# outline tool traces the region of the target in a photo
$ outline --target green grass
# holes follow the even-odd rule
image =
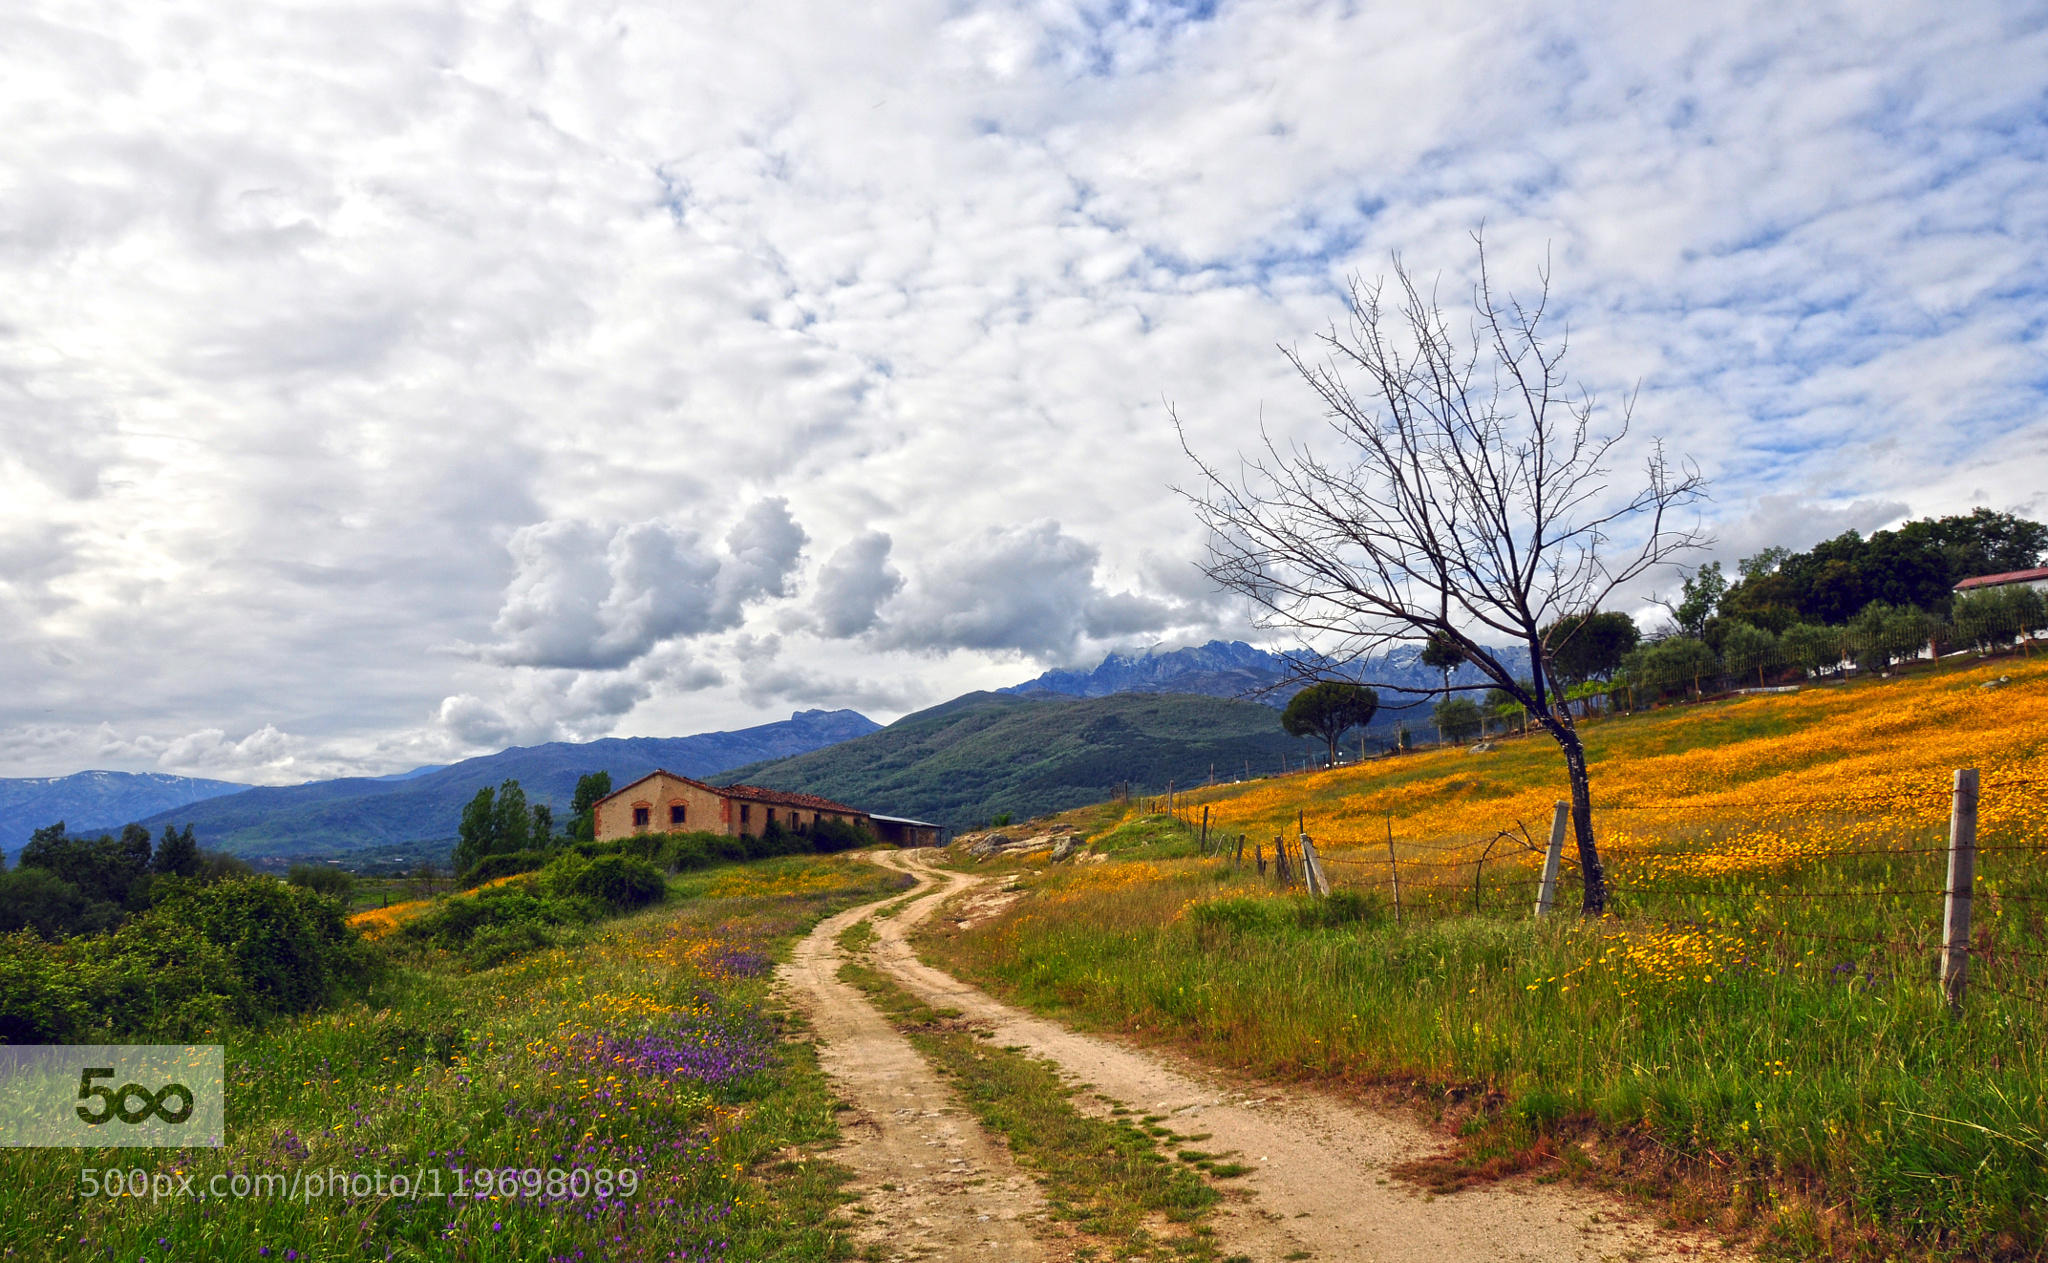
[[[1041,1013],[1185,1046],[1211,1061],[1268,1076],[1396,1087],[1460,1125],[1465,1149],[1453,1162],[1411,1174],[1440,1188],[1536,1166],[1658,1196],[1677,1218],[1764,1236],[1794,1255],[2039,1258],[2048,1219],[2048,1009],[1986,992],[1973,998],[1967,1022],[1950,1020],[1925,969],[1932,949],[1896,958],[1780,935],[1772,898],[1661,908],[1698,927],[1699,939],[1645,922],[1458,915],[1460,893],[1396,926],[1384,895],[1349,893],[1322,902],[1278,892],[1215,861],[1153,861],[1147,880],[1116,885],[1113,872],[1048,872],[1016,906],[966,931],[935,924],[920,940],[933,961]],[[1886,859],[1836,862],[1728,887],[1767,890],[1883,884]],[[1828,933],[1869,937],[1926,899],[1818,900]],[[2039,938],[2041,927],[2010,917],[1985,932],[2011,944]]]
[[[1073,1092],[1050,1063],[1014,1049],[991,1046],[986,1032],[950,1013],[928,1007],[867,964],[854,960],[842,967],[841,977],[861,989],[934,1067],[946,1075],[984,1125],[1006,1137],[1016,1159],[1040,1178],[1052,1213],[1115,1259],[1156,1259],[1211,1263],[1219,1256],[1203,1218],[1219,1196],[1196,1172],[1217,1165],[1209,1155],[1176,1163],[1160,1152],[1159,1137],[1172,1135],[1163,1128],[1139,1128],[1119,1117],[1095,1118],[1074,1106]],[[858,946],[850,932],[841,943]]]
[[[362,999],[300,1020],[226,1034],[228,1147],[220,1150],[11,1150],[0,1156],[0,1220],[16,1259],[62,1259],[355,1260],[667,1259],[673,1251],[738,1259],[823,1260],[845,1257],[849,1246],[836,1218],[845,1172],[808,1155],[836,1137],[836,1103],[794,1018],[771,1004],[766,970],[796,936],[829,911],[901,888],[901,877],[848,859],[802,858],[751,866],[750,881],[803,886],[804,894],[713,894],[718,874],[692,874],[669,904],[592,928],[579,949],[543,951],[497,969],[466,973],[452,956],[389,969]],[[634,1196],[545,1202],[533,1198],[339,1197],[210,1200],[82,1197],[80,1173],[86,1167],[187,1174],[202,1191],[216,1174],[438,1171],[443,1193],[453,1192],[455,1172],[499,1167],[637,1172]],[[597,1041],[645,1037],[732,1051],[737,1059],[678,1074],[607,1061]]]

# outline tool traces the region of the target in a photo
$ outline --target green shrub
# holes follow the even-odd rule
[[[360,937],[346,923],[344,906],[323,894],[260,877],[203,885],[174,878],[166,879],[159,903],[132,923],[139,933],[153,932],[156,927],[191,928],[228,952],[236,974],[248,988],[253,1016],[306,1012],[327,1002],[339,987],[363,975],[370,960]]]
[[[568,881],[568,888],[572,893],[584,896],[613,911],[623,911],[641,907],[661,900],[667,891],[663,874],[650,863],[622,855],[598,856],[588,862]]]
[[[521,851],[486,855],[463,874],[459,885],[466,889],[472,889],[485,882],[516,874],[534,871],[543,867],[551,857],[547,852],[530,849]]]
[[[820,821],[810,827],[810,836],[813,849],[820,853],[834,853],[848,850],[870,848],[880,844],[872,832],[856,824],[830,819]]]
[[[506,923],[487,925],[476,931],[462,953],[464,963],[472,970],[489,969],[530,952],[552,946],[556,939],[547,926],[534,921],[524,920]]]
[[[91,1020],[92,1008],[85,979],[72,952],[45,941],[29,929],[0,935],[0,1044],[77,1043]]]
[[[295,863],[290,866],[286,879],[289,884],[304,887],[326,895],[346,906],[352,897],[354,889],[354,876],[346,870],[323,864]]]

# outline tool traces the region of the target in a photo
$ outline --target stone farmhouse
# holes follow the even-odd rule
[[[760,836],[771,823],[795,831],[826,819],[870,829],[880,841],[903,845],[938,845],[941,826],[897,817],[880,816],[815,795],[747,785],[715,786],[659,769],[599,800],[593,808],[594,837],[602,842],[639,834],[696,831],[736,836]]]

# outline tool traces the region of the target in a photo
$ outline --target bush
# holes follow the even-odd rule
[[[27,931],[0,938],[0,1037],[10,1042],[91,1042],[95,1036],[107,1039],[189,1038],[235,1021],[250,1023],[318,1008],[370,970],[370,957],[360,938],[346,925],[341,905],[322,894],[267,878],[234,879],[210,885],[169,876],[157,885],[159,903],[110,933],[52,944]]]
[[[93,1006],[73,953],[47,943],[32,931],[24,930],[0,935],[0,1044],[27,1044],[79,1042],[91,1019]]]
[[[0,934],[30,928],[49,938],[106,931],[126,915],[117,904],[90,900],[74,885],[45,868],[23,867],[0,872]]]
[[[879,845],[878,839],[868,830],[852,823],[829,819],[818,822],[810,827],[810,837],[813,849],[820,853],[834,853],[848,850],[869,848]]]
[[[523,851],[486,855],[462,875],[459,885],[466,889],[472,889],[488,881],[511,875],[535,871],[546,865],[551,857],[547,852],[529,849]]]
[[[359,936],[346,924],[344,907],[335,900],[306,888],[259,877],[205,885],[167,878],[161,902],[131,923],[138,940],[188,927],[225,950],[234,963],[233,972],[249,990],[252,1016],[306,1012],[327,1002],[342,985],[363,975],[370,960]]]
[[[495,967],[524,954],[554,945],[555,938],[547,926],[534,921],[515,921],[509,923],[484,926],[476,932],[462,952],[464,962],[471,970],[482,970]]]
[[[661,872],[648,862],[621,855],[595,857],[569,878],[568,888],[571,892],[593,900],[611,911],[626,911],[660,901],[666,895],[666,882]]]
[[[345,906],[349,903],[354,891],[354,876],[345,870],[322,864],[295,863],[290,866],[286,879],[289,884],[306,888],[328,896]]]

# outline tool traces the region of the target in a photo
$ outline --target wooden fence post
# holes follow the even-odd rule
[[[1967,985],[1979,784],[1978,769],[1968,768],[1955,770],[1952,803],[1951,830],[1945,898],[1944,933],[1941,972],[1946,1001],[1952,1016],[1961,1017]]]
[[[1304,833],[1300,835],[1300,843],[1304,872],[1310,895],[1319,897],[1327,896],[1330,892],[1328,883],[1310,837]]]
[[[1568,802],[1560,801],[1555,803],[1553,823],[1544,862],[1535,909],[1535,916],[1540,919],[1548,915],[1553,905],[1561,861],[1561,854],[1570,810]]]
[[[1254,843],[1256,869],[1259,876],[1264,877],[1266,870],[1266,863],[1262,843]]]
[[[1210,808],[1207,804],[1203,807],[1200,842],[1200,852],[1205,858],[1209,853],[1209,832]]]
[[[1234,867],[1241,869],[1242,865],[1242,853],[1246,838],[1246,836],[1242,831],[1237,838],[1233,860]]]

